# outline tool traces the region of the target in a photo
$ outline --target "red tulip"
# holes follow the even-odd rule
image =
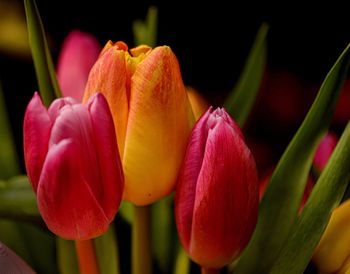
[[[237,257],[245,247],[250,239],[256,225],[258,209],[258,183],[256,166],[252,155],[245,142],[239,127],[223,109],[218,109],[214,111],[211,107],[200,119],[196,124],[191,134],[185,158],[179,175],[175,199],[175,214],[177,227],[180,240],[186,251],[194,261],[206,268],[219,268],[227,264]]]
[[[68,36],[65,38],[58,60],[57,71],[57,75],[63,97],[69,96],[79,100],[82,100],[83,95],[90,70],[97,59],[99,55],[101,48],[99,43],[93,35],[76,30],[70,32]]]
[[[44,107],[39,96],[35,93],[27,108],[24,121],[24,150],[26,167],[29,178],[36,195],[40,212],[49,229],[56,234],[66,239],[84,240],[98,236],[105,232],[112,221],[118,209],[123,191],[124,181],[112,117],[105,99],[102,94],[96,94],[84,105],[78,103],[72,98],[57,99],[51,105],[48,110]]]
[[[334,133],[328,132],[322,139],[319,144],[314,157],[313,164],[314,166],[319,172],[323,170],[336,145],[338,141],[337,137]]]

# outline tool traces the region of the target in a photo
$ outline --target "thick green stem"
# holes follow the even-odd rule
[[[152,274],[152,265],[151,242],[151,233],[150,210],[150,206],[134,206],[134,219],[132,231],[132,274]]]
[[[95,251],[94,243],[92,239],[88,240],[76,240],[75,243],[77,253],[79,268],[81,274],[99,274],[99,270],[98,263]]]

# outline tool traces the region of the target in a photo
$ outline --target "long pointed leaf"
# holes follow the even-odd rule
[[[44,28],[36,5],[35,0],[24,0],[27,22],[29,40],[33,59],[40,92],[44,103],[48,106],[56,97],[61,97],[61,93],[58,84],[51,56],[46,39]]]
[[[350,59],[350,45],[348,45],[326,77],[313,104],[301,126],[281,158],[273,175],[260,205],[259,217],[257,226],[252,239],[237,264],[235,269],[235,273],[268,273],[284,244],[286,239],[291,231],[291,227],[295,224],[299,207],[311,165],[314,152],[321,137],[328,128],[340,91],[346,76]]]
[[[322,235],[327,225],[332,211],[340,202],[350,179],[350,122],[349,122],[325,169],[322,173],[310,196],[296,225],[293,233],[286,243],[271,272],[278,274],[286,273],[291,274],[296,273],[302,273],[305,269],[311,258],[314,250]]]
[[[240,78],[224,104],[228,112],[233,116],[240,126],[243,126],[247,119],[250,113],[255,101],[265,69],[267,54],[266,38],[268,30],[268,25],[264,23],[259,29],[253,45],[248,57]]]
[[[0,179],[7,179],[18,174],[19,174],[20,170],[19,165],[16,148],[15,146],[8,115],[1,85],[0,82]]]

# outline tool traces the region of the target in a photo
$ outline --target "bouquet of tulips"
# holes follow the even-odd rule
[[[157,10],[151,7],[145,21],[137,21],[134,25],[136,47],[130,48],[123,42],[108,41],[102,50],[93,35],[74,30],[66,39],[55,70],[35,0],[25,0],[28,34],[39,88],[27,105],[23,125],[24,156],[26,175],[21,174],[8,123],[5,105],[1,106],[2,141],[8,148],[1,153],[0,210],[0,273],[88,274],[215,273],[350,273],[350,206],[348,185],[350,177],[350,125],[344,126],[340,137],[328,130],[345,80],[350,62],[350,47],[346,48],[328,72],[308,113],[274,168],[265,176],[258,176],[259,165],[245,136],[245,126],[258,94],[265,71],[267,25],[263,24],[259,30],[240,78],[222,106],[214,108],[192,88],[185,86],[176,56],[169,46],[156,46]]]

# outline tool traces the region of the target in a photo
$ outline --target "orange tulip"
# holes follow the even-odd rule
[[[194,123],[194,119],[191,108],[182,79],[177,59],[171,49],[167,46],[161,46],[154,49],[144,45],[134,48],[129,51],[127,45],[122,42],[113,43],[108,42],[90,73],[83,100],[86,101],[93,94],[98,91],[104,94],[109,104],[114,120],[119,149],[122,159],[125,177],[125,184],[124,199],[132,202],[137,205],[147,205],[171,193],[175,187],[177,175],[186,149],[187,140]]]
[[[350,273],[350,229],[349,231],[350,223],[350,200],[347,201],[338,206],[333,212],[326,229],[318,245],[313,256],[313,261],[317,267],[320,273],[325,274],[338,273],[336,274],[345,273]]]

